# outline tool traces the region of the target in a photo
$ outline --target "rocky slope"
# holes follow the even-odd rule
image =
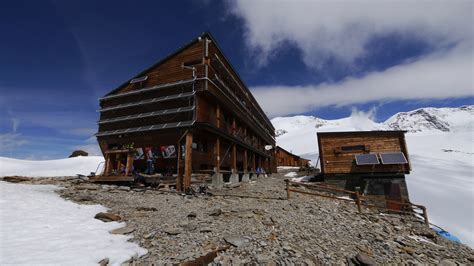
[[[255,263],[285,265],[309,265],[359,263],[363,261],[379,264],[388,263],[439,264],[454,265],[454,263],[474,264],[474,251],[466,246],[454,243],[441,238],[425,227],[422,222],[410,216],[384,215],[365,209],[363,214],[359,214],[355,205],[349,202],[337,201],[301,194],[293,193],[291,200],[287,201],[283,173],[269,178],[258,179],[237,188],[212,191],[212,195],[199,194],[195,196],[186,196],[179,194],[151,189],[132,189],[125,187],[86,184],[80,180],[66,180],[38,179],[25,182],[42,183],[53,183],[66,188],[58,191],[63,197],[84,204],[100,204],[109,208],[112,217],[127,222],[127,228],[115,233],[133,234],[133,241],[148,249],[148,254],[142,257],[133,259],[128,266],[137,263],[154,263],[160,265],[168,263],[193,263],[205,261],[211,262],[215,265],[238,265],[248,263]]]

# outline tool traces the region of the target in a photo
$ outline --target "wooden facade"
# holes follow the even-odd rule
[[[408,152],[406,145],[404,131],[360,131],[356,132],[331,132],[317,133],[321,168],[321,173],[325,175],[350,174],[408,174],[411,170]],[[359,154],[374,154],[378,156],[382,153],[390,153],[393,152],[402,152],[409,163],[403,164],[390,164],[356,165],[355,156]]]
[[[139,171],[143,171],[177,176],[177,186],[188,187],[191,181],[191,175],[195,173],[220,173],[224,172],[241,173],[254,172],[259,166],[269,173],[275,172],[273,152],[265,149],[266,145],[275,145],[274,129],[271,123],[249,90],[224,55],[213,37],[208,33],[204,33],[174,53],[129,80],[100,99],[100,111],[99,130],[96,135],[101,149],[106,159],[106,169],[104,176],[124,175]],[[133,151],[133,159],[130,165],[130,156],[128,151]],[[125,149],[124,153],[114,152]]]
[[[321,176],[325,182],[347,190],[358,191],[366,195],[370,195],[374,202],[387,208],[395,210],[400,210],[403,205],[393,202],[405,202],[409,201],[409,197],[408,190],[405,179],[405,174],[409,174],[411,169],[409,156],[405,140],[404,131],[359,131],[357,132],[331,132],[317,133],[321,170]],[[402,153],[407,163],[385,164],[382,159],[381,154]],[[375,160],[374,164],[361,165],[356,162],[356,156],[363,154],[371,154]]]
[[[309,165],[310,160],[302,158],[299,156],[295,155],[279,146],[278,145],[275,149],[275,157],[277,165],[278,166],[283,166],[304,167],[308,167]]]

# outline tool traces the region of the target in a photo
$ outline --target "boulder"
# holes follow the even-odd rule
[[[136,230],[135,229],[130,227],[124,227],[116,229],[115,229],[109,232],[112,234],[127,234],[131,233]]]
[[[74,151],[73,151],[71,155],[70,154],[69,158],[81,156],[88,156],[88,153],[82,150],[76,150]]]
[[[97,213],[94,218],[98,219],[104,222],[118,221],[122,219],[121,218],[120,216],[115,214],[109,213],[99,212],[101,213]]]

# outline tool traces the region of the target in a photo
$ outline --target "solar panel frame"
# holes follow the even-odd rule
[[[377,154],[371,153],[369,154],[359,154],[355,155],[355,160],[357,165],[361,166],[364,165],[375,165],[380,164],[379,160],[378,159]]]
[[[379,153],[380,161],[381,159],[382,164],[387,165],[393,165],[406,164],[409,162],[408,161],[404,153],[402,152],[391,152],[387,153]]]

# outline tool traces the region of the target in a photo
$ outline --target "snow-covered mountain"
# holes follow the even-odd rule
[[[464,106],[457,108],[423,108],[407,112],[402,112],[395,115],[383,123],[392,129],[401,130],[405,130],[411,132],[436,131],[442,131],[446,132],[451,131],[457,131],[468,130],[472,131],[472,121],[474,114],[474,106]]]
[[[374,122],[371,118],[371,114],[355,111],[350,117],[334,120],[326,120],[311,116],[278,117],[271,120],[278,133],[276,140],[278,145],[304,158],[312,159],[312,165],[317,165],[318,155],[316,132],[378,130],[406,130],[407,145],[410,155],[413,171],[406,179],[412,201],[427,206],[431,221],[460,237],[467,244],[474,247],[474,189],[474,105],[455,108],[424,108],[402,113],[398,113],[381,123]]]

